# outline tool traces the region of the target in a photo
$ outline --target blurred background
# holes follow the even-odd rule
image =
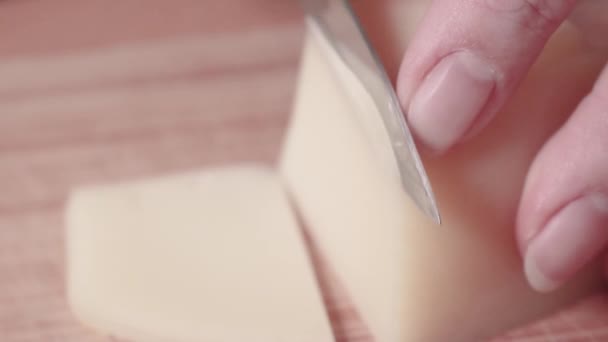
[[[62,215],[64,202],[71,187],[83,184],[114,181],[189,169],[236,160],[274,161],[289,113],[303,30],[302,14],[295,1],[252,0],[127,0],[115,1],[93,0],[0,0],[0,341],[106,341],[81,327],[70,314],[64,297]]]

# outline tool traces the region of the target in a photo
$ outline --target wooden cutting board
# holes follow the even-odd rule
[[[216,165],[233,161],[275,161],[291,105],[303,32],[301,14],[294,2],[269,0],[123,0],[119,1],[87,0],[0,0],[0,341],[110,341],[79,325],[69,311],[64,298],[63,207],[68,191],[75,186],[103,181],[116,181]],[[601,296],[589,300],[552,318],[498,340],[504,341],[598,341],[608,339],[608,298]],[[372,340],[320,255],[315,253],[314,259],[322,279],[325,297],[338,339],[345,342]]]

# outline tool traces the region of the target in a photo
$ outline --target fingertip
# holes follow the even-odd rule
[[[592,193],[573,201],[557,212],[541,230],[527,244],[525,254],[525,273],[529,283],[535,290],[543,292],[552,291],[572,277],[593,260],[607,246],[608,238],[608,196],[601,193]]]
[[[543,187],[543,180],[547,179],[542,175],[547,173],[543,163],[533,163],[529,170],[524,183],[523,192],[516,215],[515,222],[515,231],[517,245],[523,258],[526,254],[527,248],[530,242],[538,233],[546,219],[543,214],[548,210],[543,210],[545,192],[542,191]]]
[[[538,292],[545,293],[553,291],[557,289],[561,285],[560,281],[549,278],[539,266],[536,262],[535,257],[526,257],[524,260],[524,269],[525,275],[529,284],[534,290]]]
[[[428,147],[437,152],[444,152],[460,141],[476,122],[483,112],[496,86],[496,74],[493,67],[486,61],[470,52],[457,52],[443,58],[426,77],[414,95],[408,107],[407,116],[418,138]]]
[[[474,1],[457,2],[445,0],[439,0],[432,3],[407,50],[397,77],[397,90],[410,127],[418,141],[436,154],[440,154],[480,133],[500,109],[517,87],[559,23],[565,19],[571,7],[567,2],[543,3],[532,7],[529,1],[519,0],[503,6],[502,2],[492,2],[493,6]]]

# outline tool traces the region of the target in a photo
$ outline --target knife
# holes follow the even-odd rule
[[[441,224],[441,218],[431,185],[396,95],[382,63],[365,33],[356,14],[348,0],[299,0],[306,14],[308,21],[322,35],[342,61],[358,78],[372,98],[381,116],[382,129],[392,148],[392,157],[398,171],[399,180],[404,190],[417,206],[421,210],[438,224]]]

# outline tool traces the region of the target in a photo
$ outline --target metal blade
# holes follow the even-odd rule
[[[347,0],[299,0],[309,20],[317,26],[336,53],[342,60],[358,77],[372,97],[381,115],[384,128],[390,142],[403,189],[423,212],[437,223],[441,224],[441,218],[430,183],[397,98],[386,72],[379,58],[368,39],[353,9]]]

